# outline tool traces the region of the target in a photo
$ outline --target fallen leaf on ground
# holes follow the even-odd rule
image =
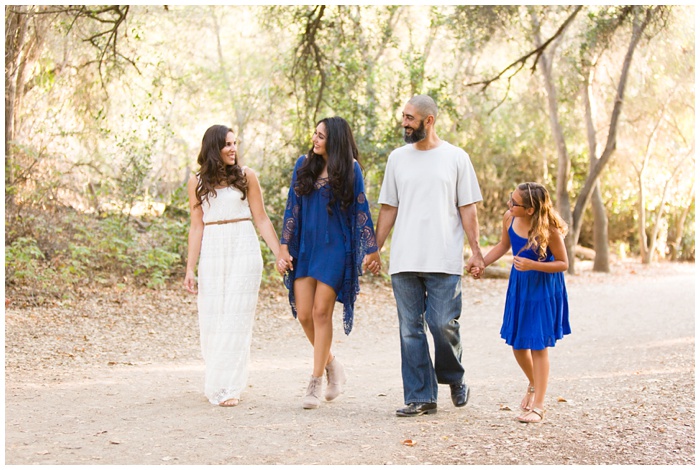
[[[402,444],[406,446],[411,446],[411,447],[415,445],[416,443],[416,442],[410,439],[407,439],[403,441]]]

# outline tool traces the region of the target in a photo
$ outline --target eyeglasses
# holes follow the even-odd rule
[[[513,193],[511,191],[510,196],[510,198],[508,202],[511,206],[526,208],[528,207],[528,206],[520,204],[517,204],[514,200],[512,196]]]

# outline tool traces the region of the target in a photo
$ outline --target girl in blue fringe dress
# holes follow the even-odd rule
[[[539,183],[523,183],[512,193],[508,203],[509,209],[504,215],[501,241],[484,256],[485,267],[490,265],[504,255],[511,247],[514,257],[507,290],[501,337],[512,347],[517,362],[530,382],[520,406],[523,412],[517,419],[525,423],[540,423],[544,417],[544,402],[550,368],[548,348],[555,346],[556,341],[571,333],[569,322],[568,299],[563,272],[568,269],[568,260],[564,242],[567,226],[553,207],[547,189]]]

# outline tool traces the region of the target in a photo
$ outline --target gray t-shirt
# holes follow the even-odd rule
[[[378,203],[398,207],[391,243],[389,274],[404,272],[430,272],[462,275],[464,265],[464,233],[458,207],[468,205],[482,200],[477,178],[468,154],[462,149],[443,141],[438,147],[426,151],[416,150],[411,143],[395,150],[389,155]]]

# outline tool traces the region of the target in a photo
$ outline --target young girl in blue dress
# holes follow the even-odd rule
[[[548,381],[550,365],[547,348],[554,346],[557,340],[570,333],[568,301],[563,272],[568,269],[568,260],[564,242],[567,226],[555,210],[545,187],[537,183],[522,183],[512,192],[508,203],[509,209],[504,215],[501,241],[484,256],[485,267],[490,265],[504,255],[512,245],[513,263],[508,284],[501,336],[512,347],[517,362],[530,382],[520,406],[523,412],[517,419],[525,423],[541,422],[544,417],[544,402]]]
[[[333,328],[332,316],[336,300],[343,304],[344,331],[348,335],[352,327],[354,306],[359,287],[359,280],[363,264],[374,274],[378,273],[381,266],[368,203],[365,196],[363,178],[358,159],[358,151],[349,125],[342,117],[330,117],[318,122],[312,139],[313,147],[296,161],[288,196],[277,268],[284,276],[292,312],[298,319],[314,350],[313,371],[302,406],[306,409],[319,408],[324,370],[327,376],[326,401],[334,400],[341,392],[346,379],[343,366],[331,352]]]

